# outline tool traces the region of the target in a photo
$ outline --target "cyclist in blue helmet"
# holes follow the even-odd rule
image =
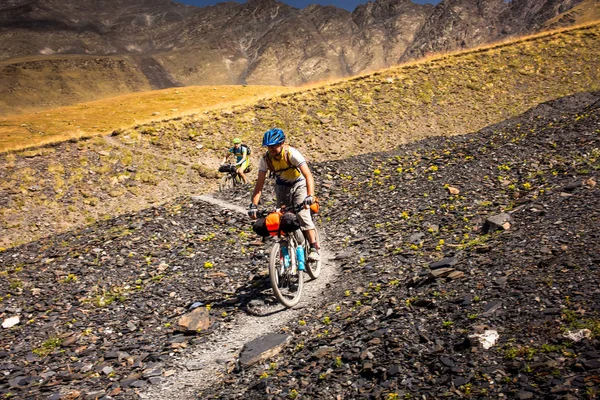
[[[278,145],[284,143],[286,138],[284,132],[278,128],[274,128],[264,133],[263,137],[263,141],[262,143],[263,147]]]
[[[268,171],[275,175],[275,191],[277,203],[277,207],[285,206],[292,207],[303,203],[306,207],[296,214],[310,244],[310,251],[307,257],[314,262],[320,260],[319,246],[316,240],[315,229],[309,207],[314,203],[314,194],[315,188],[314,179],[305,158],[297,149],[285,144],[286,138],[284,132],[278,128],[274,128],[264,133],[262,144],[268,150],[259,163],[258,176],[247,214],[252,218],[256,218],[257,208]]]

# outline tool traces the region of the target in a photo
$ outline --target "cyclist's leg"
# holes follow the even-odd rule
[[[241,165],[238,170],[238,174],[244,184],[247,183],[247,179],[244,173],[245,169],[247,168],[249,164],[249,160],[247,158],[246,161],[243,163]]]
[[[309,208],[303,208],[300,212],[296,213],[300,223],[302,231],[304,231],[307,238],[310,244],[314,244],[318,249],[318,245],[316,242],[315,228]],[[307,195],[307,191],[306,186],[304,182],[300,182],[293,186],[293,205],[301,204],[304,200]]]
[[[241,183],[245,184],[247,183],[247,179],[245,175],[241,169],[238,173],[238,178]]]
[[[320,259],[318,239],[315,227],[310,210],[308,207],[296,212],[296,215],[300,223],[302,231],[309,245],[308,253],[306,255],[306,259],[311,263],[307,263],[307,271],[312,278],[315,279],[320,275]],[[302,181],[295,184],[292,189],[293,199],[292,204],[297,205],[302,204],[307,195],[306,183]]]

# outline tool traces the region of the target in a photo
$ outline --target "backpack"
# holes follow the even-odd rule
[[[246,151],[247,156],[249,156],[251,154],[251,150],[249,146],[246,144],[242,143],[241,146],[242,150],[245,149]]]
[[[267,165],[268,169],[271,173],[279,172],[294,168],[294,169],[298,169],[297,167],[292,165],[290,161],[289,149],[289,145],[284,145],[283,149],[282,150],[283,154],[283,158],[288,166],[288,167],[281,170],[275,170],[272,162],[269,155],[268,150],[265,154],[264,159]]]

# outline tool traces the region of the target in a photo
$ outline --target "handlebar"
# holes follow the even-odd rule
[[[288,212],[292,212],[296,213],[301,211],[301,210],[306,206],[302,203],[292,207],[290,208],[294,208],[291,210],[284,206],[278,209],[284,213]],[[270,210],[261,210],[257,211],[257,218],[265,217],[270,214],[270,213],[279,210],[277,209],[272,209]]]
[[[237,168],[236,164],[228,163],[223,163],[225,164],[221,164],[219,168],[219,172],[226,173],[236,172]]]

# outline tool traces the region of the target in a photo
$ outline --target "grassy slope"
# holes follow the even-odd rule
[[[0,62],[0,116],[31,113],[86,101],[92,101],[133,92],[146,91],[151,89],[150,84],[135,62],[124,56],[103,57],[95,56],[65,55],[66,56],[32,57]]]
[[[128,128],[139,124],[148,123],[158,118],[165,119],[206,111],[217,106],[223,107],[230,103],[238,104],[253,101],[262,96],[288,92],[290,90],[284,87],[244,86],[219,86],[215,87],[193,87],[175,88],[125,95],[36,113],[10,116],[0,119],[0,151],[18,150],[41,145],[109,133],[117,129]]]
[[[451,135],[470,132],[519,114],[541,102],[582,91],[600,89],[600,71],[597,61],[600,57],[600,25],[596,25],[538,36],[514,43],[445,56],[335,83],[262,100],[255,105],[235,107],[226,111],[219,110],[126,130],[108,142],[100,137],[95,139],[2,156],[0,162],[0,210],[0,246],[10,246],[112,215],[140,209],[181,194],[206,192],[215,188],[215,182],[210,167],[216,166],[231,136],[241,136],[255,148],[254,157],[258,159],[260,133],[271,126],[280,126],[290,134],[290,142],[305,151],[312,160],[343,158],[356,154],[388,149],[402,143],[434,135]]]

